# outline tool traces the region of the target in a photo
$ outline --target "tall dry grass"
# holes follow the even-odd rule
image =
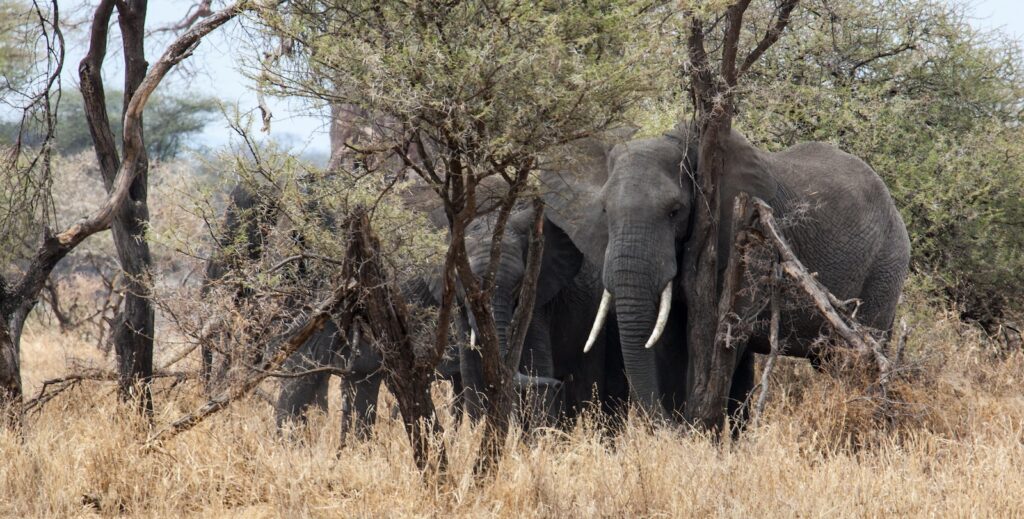
[[[150,453],[140,448],[150,426],[120,409],[110,383],[88,383],[51,401],[41,412],[28,418],[21,434],[0,431],[0,515],[11,517],[104,516],[347,517],[500,516],[515,517],[668,516],[807,517],[830,516],[1022,516],[1024,503],[1024,397],[1021,389],[1024,361],[1020,352],[1003,353],[978,332],[928,304],[912,301],[908,317],[915,328],[907,349],[914,370],[892,386],[890,396],[902,403],[884,419],[876,411],[879,401],[857,381],[815,372],[805,361],[785,360],[772,378],[770,402],[762,425],[735,442],[717,443],[701,436],[633,422],[614,438],[589,421],[568,432],[547,432],[513,439],[493,480],[479,482],[471,475],[478,430],[448,426],[451,462],[447,480],[424,479],[415,469],[403,430],[383,412],[372,440],[338,450],[337,412],[315,416],[299,442],[282,441],[275,432],[270,407],[258,397],[239,403]],[[71,358],[109,364],[92,345],[61,334],[35,320],[22,344],[27,391],[36,391],[43,379],[64,373]],[[156,424],[164,424],[199,403],[201,393],[189,382],[170,389],[164,381],[157,395]]]

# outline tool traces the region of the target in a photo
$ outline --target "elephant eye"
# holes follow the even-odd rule
[[[669,217],[671,218],[675,218],[678,215],[679,211],[678,209],[672,209],[669,213]]]

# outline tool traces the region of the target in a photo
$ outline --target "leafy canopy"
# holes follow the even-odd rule
[[[292,51],[290,58],[268,63],[261,80],[283,93],[297,93],[331,103],[356,105],[378,118],[385,116],[397,142],[414,132],[438,145],[444,158],[455,158],[476,174],[500,173],[504,168],[520,166],[551,146],[593,133],[622,121],[643,99],[663,89],[668,70],[658,67],[653,11],[626,1],[438,1],[400,2],[305,0],[293,2],[283,11],[265,11],[261,19],[277,44]]]

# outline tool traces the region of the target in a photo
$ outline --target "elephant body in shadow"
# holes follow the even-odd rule
[[[700,354],[686,345],[686,303],[681,283],[694,206],[706,202],[694,187],[699,161],[699,135],[693,125],[681,124],[662,136],[627,141],[629,132],[571,143],[561,160],[568,165],[547,170],[542,175],[549,218],[565,230],[575,248],[599,269],[606,296],[613,304],[631,398],[652,415],[683,412],[692,379],[690,356]],[[890,330],[901,291],[909,269],[909,241],[906,228],[881,178],[861,160],[824,143],[804,143],[774,154],[759,150],[732,129],[720,137],[724,151],[724,168],[720,183],[717,247],[720,276],[728,260],[733,202],[742,191],[769,203],[777,218],[791,220],[782,231],[800,260],[840,299],[860,299],[859,320],[882,331]],[[740,347],[729,399],[730,412],[740,410],[753,385],[753,352],[768,353],[767,327],[759,327]],[[822,332],[823,321],[804,309],[783,312],[783,334],[789,355],[814,357],[813,342]]]

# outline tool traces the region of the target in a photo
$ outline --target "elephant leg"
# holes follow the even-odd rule
[[[341,382],[342,394],[341,423],[341,445],[345,446],[350,436],[354,434],[357,440],[362,441],[369,438],[376,419],[379,390],[383,377],[381,373],[374,373],[362,377],[348,376],[343,378]]]
[[[465,344],[459,349],[460,363],[460,369],[463,389],[462,394],[463,405],[467,416],[474,421],[480,420],[484,413],[484,386],[481,350],[474,349]]]
[[[688,377],[682,374],[687,373],[689,363],[688,352],[685,346],[687,330],[686,321],[686,309],[684,304],[673,305],[661,344],[655,347],[657,358],[658,380],[662,406],[669,415],[677,418],[683,415],[687,393]]]
[[[280,392],[275,411],[275,418],[278,429],[283,428],[287,422],[292,422],[303,425],[306,421],[306,413],[312,409],[327,411],[328,407],[328,399],[329,373],[315,373],[303,376],[285,379],[282,383]]]
[[[625,416],[628,410],[629,387],[621,350],[618,340],[617,322],[610,321],[606,329],[606,337],[604,369],[603,377],[604,383],[604,389],[601,395],[601,405],[604,413],[617,419]]]
[[[520,371],[533,377],[532,381],[521,388],[521,398],[523,402],[525,423],[531,426],[549,426],[555,423],[563,412],[564,391],[562,389],[562,384],[554,379],[554,366],[552,353],[551,324],[550,313],[539,307],[534,311],[524,344],[520,366]]]
[[[333,334],[327,328],[310,339],[285,363],[284,370],[290,373],[300,375],[283,379],[279,396],[275,409],[275,420],[279,429],[287,422],[305,423],[305,414],[311,409],[327,410],[328,404],[327,397],[330,373],[326,372],[311,372],[302,376],[303,371],[309,371],[330,364],[331,348],[334,339]]]
[[[524,344],[520,366],[520,370],[524,373],[542,377],[554,377],[554,366],[552,352],[551,325],[549,312],[539,308],[534,311]]]
[[[755,359],[753,351],[748,348],[742,354],[732,378],[727,409],[731,422],[731,433],[735,439],[745,427],[749,419],[750,411],[750,403],[749,398],[754,386],[754,371]]]

